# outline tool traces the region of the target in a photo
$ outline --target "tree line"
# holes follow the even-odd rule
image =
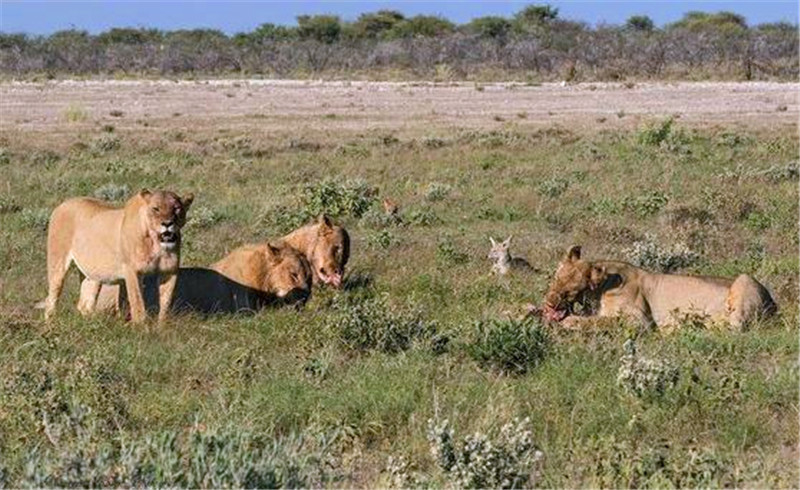
[[[745,18],[732,12],[688,12],[678,21],[658,28],[648,16],[631,16],[623,25],[601,25],[592,27],[583,22],[560,18],[558,9],[548,5],[529,5],[510,17],[484,16],[459,25],[438,16],[420,15],[409,17],[391,9],[365,13],[348,23],[333,15],[301,15],[295,27],[266,23],[251,31],[230,35],[211,29],[165,31],[145,28],[114,28],[96,35],[77,29],[59,31],[45,37],[0,32],[0,73],[7,77],[78,75],[166,76],[225,75],[277,77],[282,78],[321,76],[329,77],[453,79],[496,80],[509,78],[535,80],[727,79],[744,80],[763,79],[794,80],[798,78],[798,26],[784,22],[749,26]]]

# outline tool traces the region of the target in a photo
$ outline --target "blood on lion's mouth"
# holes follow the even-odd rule
[[[559,322],[563,320],[568,314],[568,309],[559,309],[550,305],[545,304],[542,310],[542,315],[546,320],[554,322]]]

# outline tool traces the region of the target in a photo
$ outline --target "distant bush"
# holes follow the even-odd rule
[[[193,207],[188,215],[187,224],[189,227],[196,228],[208,228],[224,220],[225,218],[225,214],[214,208],[200,205],[202,206]]]
[[[19,214],[21,223],[26,227],[36,230],[42,231],[46,230],[49,222],[50,211],[46,209],[29,209],[25,208]]]
[[[631,263],[637,266],[654,271],[667,273],[688,267],[695,264],[700,258],[698,254],[693,251],[684,243],[678,243],[670,245],[666,245],[659,243],[653,235],[647,234],[643,240],[635,242],[631,247],[624,250],[623,252]]]
[[[523,321],[507,320],[489,320],[476,322],[472,334],[472,338],[466,346],[466,351],[480,366],[497,370],[502,373],[519,375],[524,374],[541,363],[550,349],[550,338],[543,326],[537,321],[533,319]]]
[[[397,238],[390,230],[382,229],[367,235],[367,241],[370,246],[374,248],[381,249],[386,249],[397,243]]]
[[[362,180],[347,180],[325,179],[317,183],[306,185],[302,192],[302,201],[309,216],[317,216],[324,213],[332,217],[351,216],[359,219],[372,205],[376,199],[374,189]]]
[[[425,207],[420,208],[414,208],[409,210],[404,216],[404,220],[409,224],[413,226],[432,226],[441,222],[441,220],[432,209]]]
[[[648,217],[657,213],[667,205],[669,201],[669,197],[661,191],[650,191],[634,196],[628,196],[622,200],[622,207],[627,210],[631,211],[641,217]]]
[[[637,135],[637,140],[640,145],[654,146],[659,145],[667,139],[671,132],[674,119],[670,117],[659,123],[652,124],[640,130]]]
[[[797,26],[783,22],[750,27],[742,16],[728,12],[690,12],[677,22],[658,29],[647,16],[633,16],[624,24],[595,26],[559,18],[558,9],[547,5],[528,5],[509,18],[496,16],[480,17],[460,26],[438,16],[418,15],[411,18],[392,10],[363,13],[352,23],[331,15],[299,15],[295,27],[264,24],[249,32],[240,32],[231,36],[214,29],[163,31],[151,29],[113,28],[96,36],[73,28],[44,36],[0,33],[0,73],[11,76],[68,74],[75,75],[126,73],[187,76],[223,74],[261,74],[273,77],[317,76],[324,74],[391,72],[405,78],[446,80],[485,77],[488,72],[497,80],[530,77],[540,80],[605,80],[682,78],[767,79],[796,80],[798,72]],[[85,121],[87,114],[64,115],[68,121]]]
[[[112,183],[108,183],[96,189],[94,193],[94,197],[108,201],[121,201],[130,194],[130,187],[124,184],[120,185]]]
[[[110,133],[106,133],[92,140],[90,147],[90,151],[95,154],[100,155],[117,150],[121,145],[121,139],[120,137]]]
[[[566,191],[570,183],[568,179],[561,177],[552,177],[542,181],[537,186],[537,192],[542,195],[547,197],[554,198],[559,196]]]
[[[466,253],[458,249],[455,243],[451,237],[444,237],[437,243],[436,255],[437,259],[444,264],[453,265],[463,264],[469,261],[469,255]]]
[[[425,193],[425,200],[432,202],[441,201],[445,199],[450,193],[452,191],[452,187],[448,184],[436,182],[428,183]]]
[[[502,426],[497,434],[486,434],[477,432],[458,440],[447,419],[437,424],[434,420],[428,419],[428,438],[431,453],[439,468],[444,474],[449,485],[455,488],[532,488],[537,486],[538,473],[543,459],[543,453],[535,448],[532,438],[529,419],[516,419]]]
[[[420,311],[412,308],[401,308],[390,305],[384,296],[357,302],[349,302],[343,301],[335,305],[335,312],[326,320],[326,327],[335,333],[341,343],[346,347],[355,351],[362,351],[376,350],[389,353],[393,353],[409,349],[416,343],[424,343],[432,340],[438,331],[435,324],[425,319]]]

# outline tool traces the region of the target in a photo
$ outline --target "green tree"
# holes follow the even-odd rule
[[[355,38],[378,38],[382,37],[399,23],[405,20],[404,14],[391,10],[379,10],[381,11],[361,14],[351,27]]]
[[[163,33],[156,29],[117,28],[113,28],[98,35],[97,38],[98,42],[105,45],[116,44],[136,45],[151,42],[160,42],[163,38]]]
[[[455,30],[455,24],[446,19],[436,16],[418,15],[398,23],[387,33],[387,37],[393,38],[404,37],[435,37],[450,33]]]
[[[472,19],[464,28],[469,32],[483,37],[497,39],[506,39],[512,28],[512,24],[508,19],[498,16],[486,16]]]
[[[652,19],[648,16],[644,15],[635,15],[628,18],[626,22],[625,27],[630,30],[644,32],[651,32],[654,28],[654,23]]]
[[[300,38],[305,39],[312,39],[323,43],[330,44],[339,40],[342,30],[342,26],[338,16],[328,15],[302,15],[297,17],[298,26],[297,31]]]

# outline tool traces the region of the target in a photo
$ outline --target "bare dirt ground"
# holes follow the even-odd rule
[[[288,132],[356,133],[375,130],[401,133],[440,133],[456,128],[483,129],[560,126],[570,130],[633,127],[645,121],[671,115],[680,118],[681,124],[692,126],[736,125],[765,131],[795,129],[800,113],[800,84],[763,82],[753,83],[640,83],[630,86],[619,83],[597,83],[572,85],[548,84],[529,86],[521,84],[425,83],[276,81],[250,80],[199,81],[64,81],[41,83],[0,83],[0,131],[8,137],[16,133],[46,133],[49,138],[74,135],[110,123],[117,129],[156,136],[171,128],[189,128],[198,132],[239,131],[264,135]]]

